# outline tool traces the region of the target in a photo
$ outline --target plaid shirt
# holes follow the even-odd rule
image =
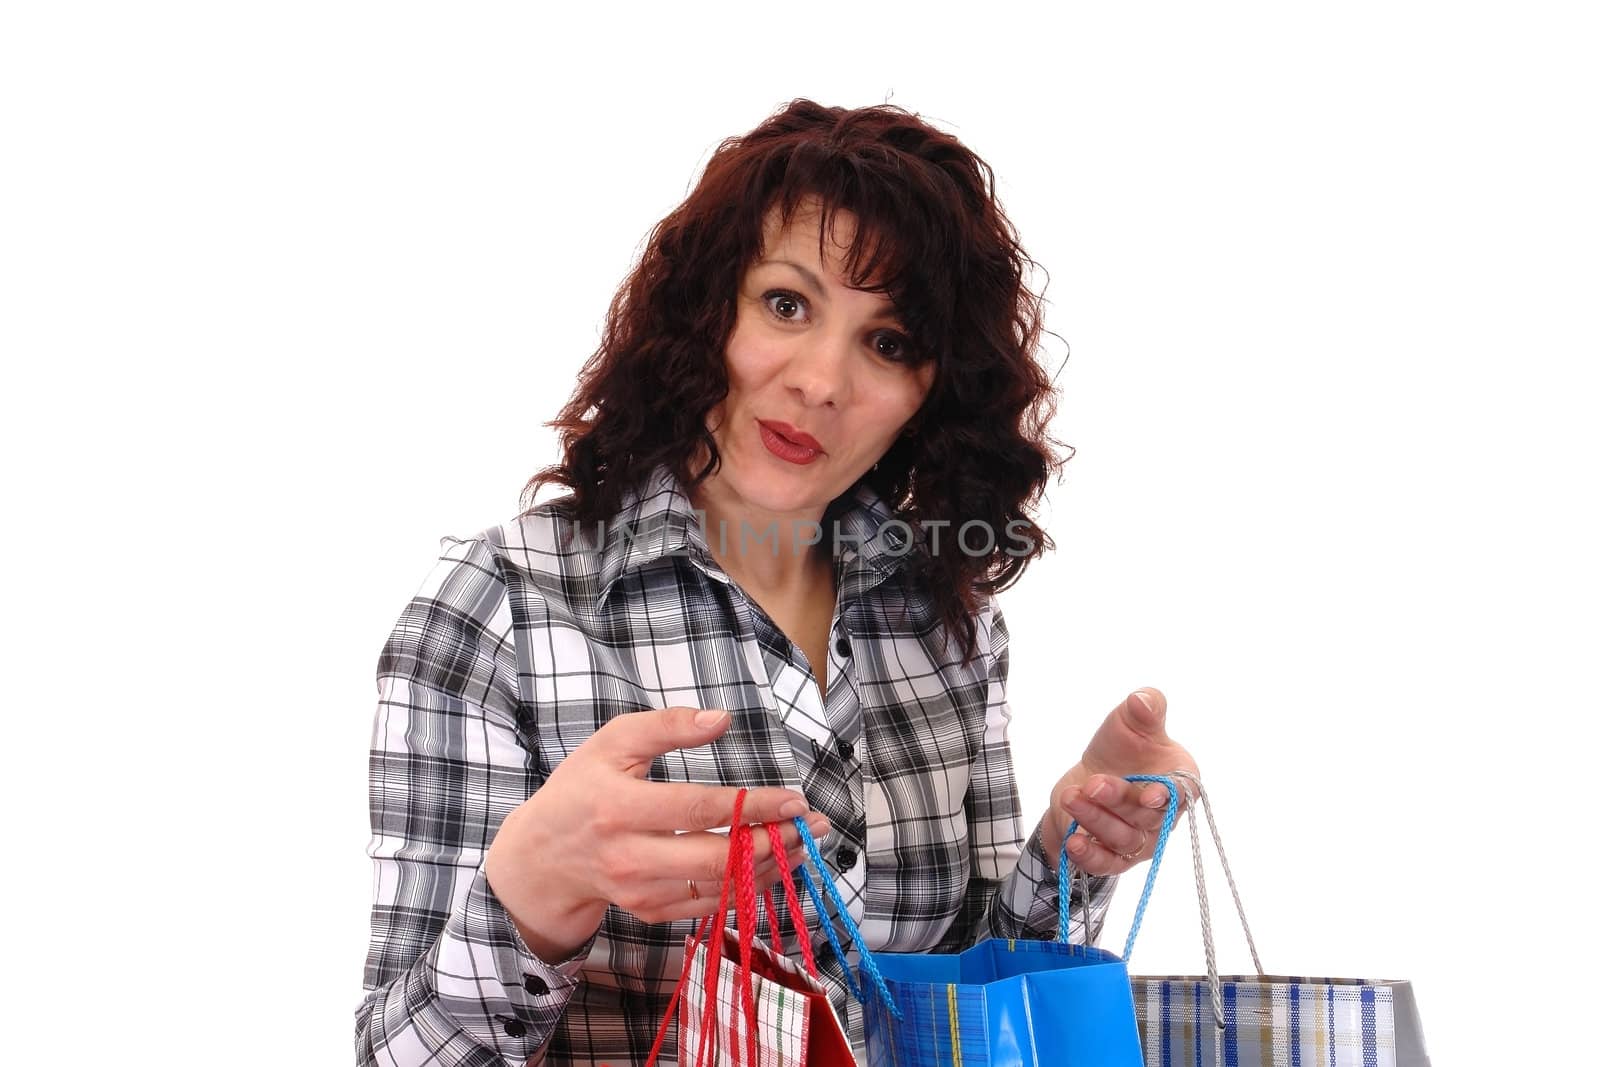
[[[706,543],[704,522],[669,471],[661,466],[602,531],[587,525],[570,545],[560,535],[574,526],[557,501],[467,539],[441,538],[441,557],[395,625],[379,656],[369,779],[375,899],[355,1045],[362,1064],[642,1064],[678,976],[690,921],[649,925],[612,906],[595,936],[568,961],[543,961],[528,949],[485,879],[483,861],[502,819],[539,787],[552,768],[610,718],[635,710],[680,705],[730,709],[734,722],[713,744],[656,758],[650,779],[797,789],[832,823],[823,854],[871,950],[954,952],[987,937],[1054,938],[1057,888],[1035,830],[1026,842],[1007,738],[1007,629],[992,599],[977,614],[978,656],[966,667],[928,597],[903,568],[907,529],[871,489],[859,484],[831,530],[838,594],[829,635],[825,700],[800,650],[715,562]],[[850,1001],[842,970],[807,900],[804,916],[830,997],[859,1054],[864,1047],[861,1007]],[[1073,887],[1088,909],[1075,909],[1071,941],[1096,942],[1116,878],[1088,878]]]

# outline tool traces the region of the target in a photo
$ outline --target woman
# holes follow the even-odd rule
[[[1026,837],[1007,742],[1007,626],[992,598],[1050,544],[1029,513],[1057,461],[1042,430],[1051,410],[1049,382],[1035,360],[1039,301],[1023,285],[1024,256],[992,192],[992,171],[958,142],[894,106],[845,111],[799,99],[748,135],[722,144],[690,198],[662,223],[611,307],[605,337],[559,420],[565,457],[528,484],[561,483],[571,492],[467,540],[453,539],[382,649],[371,770],[376,898],[356,1047],[365,1064],[642,1063],[680,969],[684,935],[715,906],[734,794],[745,786],[751,823],[805,814],[872,949],[951,952],[988,936],[1046,938],[1056,935],[1056,860],[1070,820],[1083,823],[1067,848],[1081,880],[1071,940],[1094,941],[1118,874],[1149,858],[1166,793],[1121,777],[1195,765],[1164,732],[1164,698],[1150,689],[1118,704],[1053,790],[1051,806]],[[807,914],[831,997],[859,1053],[863,1015],[847,996],[842,967]],[[759,883],[774,881],[775,859],[757,834]]]

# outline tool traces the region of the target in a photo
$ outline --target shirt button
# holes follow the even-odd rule
[[[841,758],[848,761],[853,758],[854,753],[853,746],[848,740],[840,739],[838,743],[838,750]]]
[[[856,851],[847,845],[838,849],[835,859],[838,869],[842,872],[847,872],[855,866],[858,856]]]
[[[841,659],[848,658],[852,652],[848,640],[842,636],[837,639],[835,646],[835,650],[837,654]]]
[[[526,1032],[526,1027],[520,1020],[514,1019],[506,1019],[503,1023],[503,1029],[508,1036],[514,1038],[521,1038],[525,1036]]]
[[[524,986],[527,992],[534,995],[544,995],[549,992],[549,988],[547,984],[540,976],[533,974],[524,974]]]

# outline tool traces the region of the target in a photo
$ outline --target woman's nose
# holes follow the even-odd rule
[[[784,384],[799,393],[806,406],[819,406],[830,403],[836,406],[847,396],[849,385],[848,342],[841,339],[812,336],[797,345],[784,369]]]

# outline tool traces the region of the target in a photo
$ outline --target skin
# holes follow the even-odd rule
[[[1079,832],[1072,834],[1067,850],[1073,869],[1095,875],[1120,874],[1151,858],[1169,798],[1165,787],[1155,783],[1128,783],[1124,776],[1144,774],[1167,774],[1179,768],[1198,775],[1200,771],[1190,753],[1166,734],[1166,699],[1159,690],[1147,687],[1130,694],[1113,709],[1090,740],[1080,760],[1053,787],[1050,807],[1042,822],[1042,845],[1054,870],[1064,834],[1075,818],[1080,824]],[[1184,808],[1180,783],[1180,811]]]
[[[543,785],[505,818],[485,858],[486,878],[530,950],[548,963],[568,959],[600,925],[608,905],[615,904],[651,924],[713,913],[727,860],[727,838],[707,831],[730,824],[737,788],[645,781],[654,755],[705,745],[724,733],[732,719],[728,712],[677,707],[637,712],[610,720],[560,762]],[[791,817],[804,813],[812,833],[820,838],[830,829],[826,818],[810,810],[801,794],[781,788],[750,789],[743,808],[744,821],[754,824],[778,821],[790,863],[799,863],[804,854]],[[758,892],[780,879],[767,834],[756,833],[753,842]],[[698,900],[689,896],[690,879],[702,886]]]
[[[723,459],[720,469],[697,490],[693,503],[705,512],[710,551],[725,570],[801,648],[821,691],[827,662],[825,643],[835,601],[830,534],[817,530],[828,503],[848,491],[887,451],[927,398],[936,371],[932,360],[916,363],[907,333],[887,295],[850,288],[842,271],[843,257],[855,235],[855,220],[843,212],[833,218],[825,262],[819,257],[820,217],[815,200],[806,202],[787,229],[780,229],[775,208],[766,217],[762,252],[744,274],[737,296],[736,319],[725,349],[728,392],[706,421]],[[818,440],[822,455],[802,466],[775,455],[764,445],[758,419],[786,423]],[[768,529],[777,536],[757,540]]]
[[[783,230],[769,213],[762,252],[740,281],[735,324],[725,350],[730,390],[706,421],[722,455],[722,466],[698,491],[692,503],[706,512],[708,542],[719,564],[800,646],[810,664],[825,665],[824,644],[835,598],[829,538],[808,545],[828,503],[845,492],[885,454],[925,401],[936,368],[904,359],[909,341],[886,295],[851,289],[840,267],[852,237],[854,221],[846,211],[835,215],[824,260],[818,256],[819,217],[812,203]],[[730,824],[737,788],[644,781],[654,756],[710,743],[732,722],[726,710],[676,707],[629,714],[610,721],[560,763],[538,791],[506,817],[485,859],[487,879],[530,949],[549,962],[568,958],[596,929],[613,903],[650,923],[712,914],[727,858],[727,838],[707,831]],[[1082,824],[1067,848],[1075,869],[1092,874],[1120,874],[1150,857],[1167,798],[1162,786],[1126,783],[1123,775],[1197,769],[1192,757],[1165,734],[1166,701],[1160,691],[1145,689],[1119,702],[1054,789],[1040,830],[1052,868],[1071,820]],[[829,832],[827,820],[790,789],[750,789],[743,816],[748,823],[782,822],[783,847],[793,864],[804,857],[789,817],[803,813],[818,838]],[[785,422],[816,437],[824,453],[803,467],[775,456],[763,445],[756,419]],[[765,833],[753,835],[758,889],[778,881],[777,866]],[[742,528],[779,533],[776,539],[740,545]],[[716,531],[729,532],[725,552]]]

